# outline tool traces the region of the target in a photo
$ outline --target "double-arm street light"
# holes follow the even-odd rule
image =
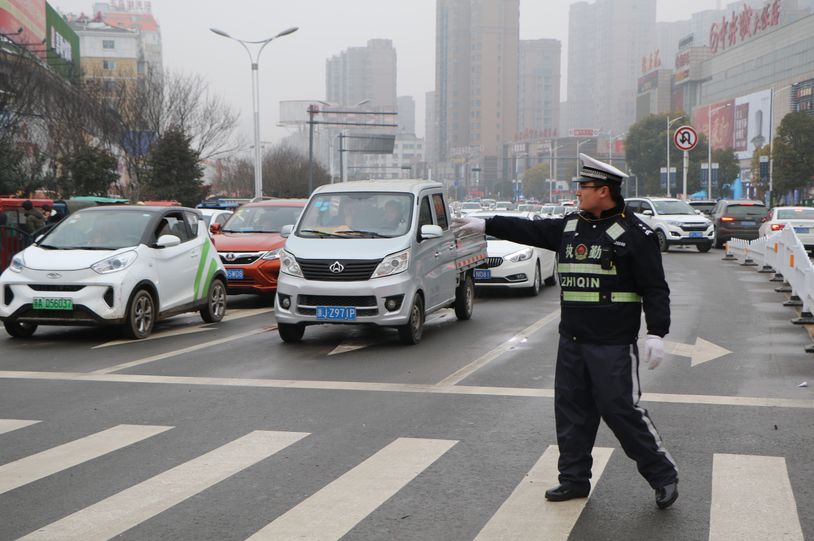
[[[260,134],[259,109],[260,94],[259,91],[259,58],[261,53],[268,44],[275,39],[292,33],[298,30],[298,27],[291,27],[281,32],[274,36],[264,40],[252,41],[241,40],[233,37],[226,32],[215,28],[210,28],[210,31],[220,36],[231,39],[239,43],[246,51],[249,57],[251,63],[252,77],[252,101],[254,120],[255,164],[255,197],[258,198],[262,197],[262,180]],[[255,56],[253,56],[247,44],[260,45]]]
[[[667,150],[666,161],[667,164],[666,169],[667,197],[671,197],[671,181],[670,158],[670,152],[671,148],[672,138],[670,130],[671,126],[676,122],[683,119],[685,117],[683,115],[675,118],[671,120],[668,114],[667,121],[667,141],[666,152]]]
[[[708,198],[712,199],[712,169],[711,165],[712,137],[713,133],[712,124],[712,115],[718,111],[728,107],[732,104],[728,103],[724,105],[714,108],[710,105],[708,108],[708,162],[707,160],[708,167],[707,171],[708,181]]]

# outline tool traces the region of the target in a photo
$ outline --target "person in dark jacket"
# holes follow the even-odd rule
[[[652,370],[664,359],[663,337],[668,333],[670,322],[669,289],[665,279],[659,247],[654,232],[626,208],[621,192],[621,182],[628,176],[616,168],[580,153],[581,167],[577,193],[580,210],[561,219],[531,220],[498,216],[485,220],[469,217],[453,220],[453,228],[459,234],[484,233],[499,238],[558,252],[558,268],[561,290],[561,324],[555,378],[555,418],[560,455],[558,463],[560,485],[546,491],[545,497],[552,502],[589,496],[593,449],[600,418],[611,428],[628,456],[635,460],[639,471],[655,491],[656,505],[663,510],[677,500],[677,468],[647,412],[640,404],[638,336],[643,308],[647,327],[644,361]]]
[[[33,234],[45,225],[45,219],[39,209],[34,207],[30,200],[24,200],[21,207],[24,209],[25,229],[29,234]]]

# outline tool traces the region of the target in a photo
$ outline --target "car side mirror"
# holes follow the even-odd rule
[[[423,225],[421,228],[421,235],[422,239],[427,239],[438,238],[442,236],[443,230],[440,226],[436,225]]]
[[[157,241],[156,246],[159,248],[165,248],[177,246],[181,243],[181,239],[174,235],[162,235]]]
[[[222,228],[222,224],[218,223],[214,223],[210,225],[210,233],[214,235],[220,233]]]
[[[282,226],[280,234],[284,238],[288,238],[291,234],[293,230],[294,225],[290,224],[289,224]]]
[[[695,212],[698,216],[699,215],[703,214],[701,210],[696,209]]]
[[[643,215],[652,216],[654,215],[653,211],[648,209],[647,210],[643,210],[642,213]]]

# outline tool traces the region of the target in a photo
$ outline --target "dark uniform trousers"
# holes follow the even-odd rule
[[[586,485],[591,477],[592,451],[600,419],[604,420],[621,444],[627,456],[637,463],[638,470],[655,490],[677,480],[677,471],[674,461],[662,444],[661,439],[646,411],[639,403],[641,394],[638,375],[638,349],[636,344],[612,345],[581,343],[560,335],[555,378],[555,412],[559,453],[559,482]]]

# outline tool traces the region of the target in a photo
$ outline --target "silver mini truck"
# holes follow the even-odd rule
[[[402,343],[417,344],[421,339],[426,315],[441,308],[454,307],[457,317],[465,321],[472,316],[474,294],[473,269],[486,261],[486,243],[483,235],[456,238],[450,228],[450,216],[442,184],[426,180],[371,180],[320,186],[314,192],[295,226],[286,226],[282,233],[289,236],[280,257],[280,270],[275,307],[279,335],[285,342],[296,342],[302,339],[306,326],[317,324],[367,324],[397,328]]]

